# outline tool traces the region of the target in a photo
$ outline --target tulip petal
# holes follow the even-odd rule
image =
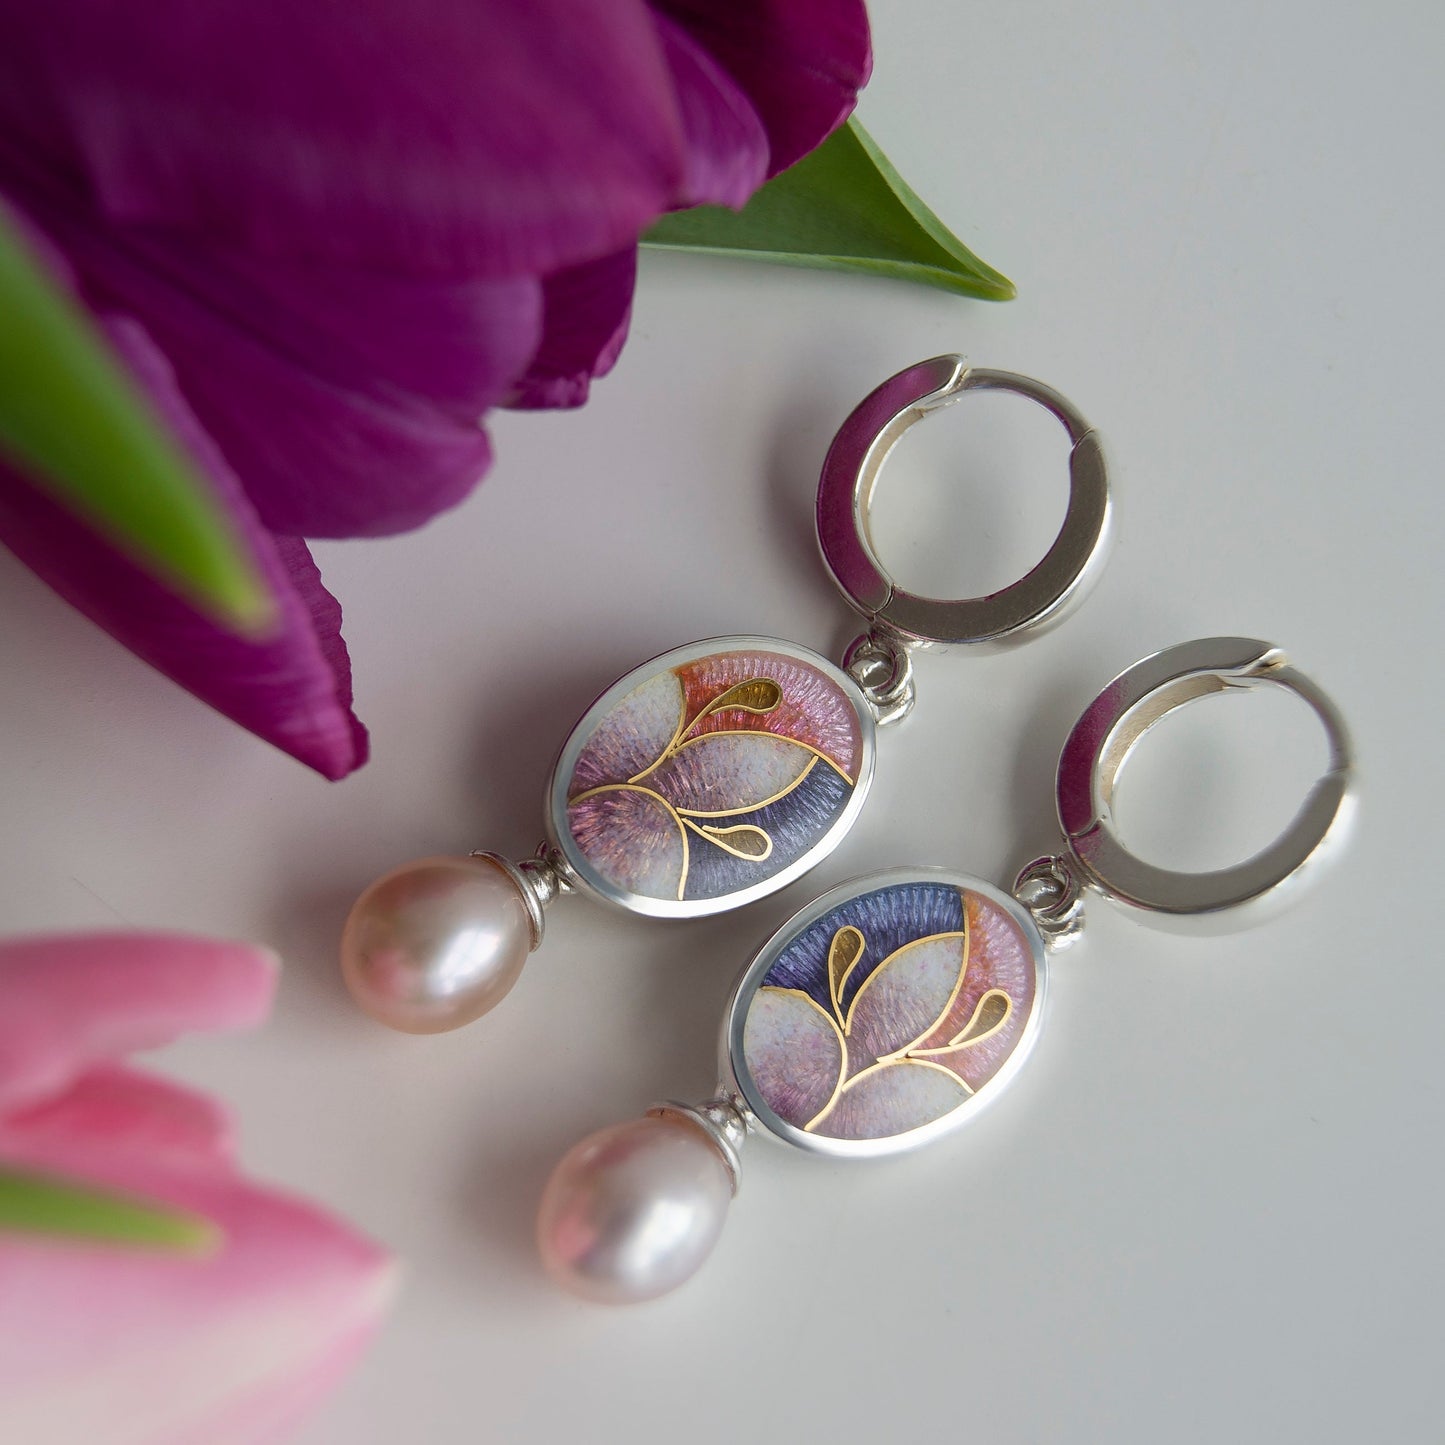
[[[78,1154],[86,1150],[129,1151],[154,1161],[220,1173],[234,1168],[234,1122],[228,1110],[212,1097],[124,1065],[104,1063],[88,1068],[58,1093],[6,1110],[0,1123],[0,1133],[13,1149],[16,1139],[42,1136],[51,1144],[61,1143]]]
[[[39,492],[15,471],[0,465],[0,540],[68,601],[130,649],[212,706],[331,779],[342,777],[366,759],[366,733],[351,712],[350,668],[340,633],[340,608],[324,589],[304,544],[295,539],[272,539],[260,525],[237,480],[185,406],[167,362],[140,327],[125,318],[105,323],[107,332],[180,440],[189,448],[246,537],[277,606],[280,622],[274,635],[253,641],[224,632],[107,546],[101,537]]]
[[[687,169],[674,204],[688,206],[707,202],[740,207],[768,175],[769,141],[756,109],[734,79],[683,26],[659,13],[654,17],[676,88],[687,146]]]
[[[636,247],[555,273],[544,282],[542,334],[539,346],[524,374],[513,385],[505,405],[521,409],[576,407],[586,402],[591,381],[608,373],[614,365],[628,334],[636,272]]]
[[[265,1017],[275,991],[277,968],[273,954],[247,944],[165,934],[119,933],[47,936],[9,941],[0,947],[0,1115],[56,1096],[95,1064],[170,1041],[185,1032],[252,1027]],[[194,1116],[172,1122],[183,1135],[215,1137],[215,1123]]]
[[[743,1052],[748,1070],[762,1098],[780,1119],[803,1129],[831,1102],[841,1080],[844,1064],[844,1045],[836,1023],[808,995],[794,990],[760,987],[748,1007],[744,1029]]]
[[[971,1097],[971,1090],[947,1069],[923,1062],[902,1061],[886,1063],[855,1077],[844,1086],[833,1107],[815,1125],[812,1132],[834,1138],[857,1139],[893,1137],[943,1117]]]
[[[340,266],[256,258],[199,245],[185,234],[109,226],[74,189],[0,154],[0,174],[28,213],[67,257],[95,308],[134,316],[171,361],[190,409],[239,477],[264,526],[277,533],[311,536],[372,536],[416,527],[462,499],[486,471],[492,455],[478,418],[501,399],[536,350],[541,332],[542,289],[535,279],[415,279]]]
[[[34,482],[93,523],[159,577],[232,626],[247,632],[263,631],[270,620],[270,599],[226,513],[217,507],[209,487],[151,413],[128,374],[100,338],[74,294],[73,274],[46,237],[0,200],[0,353],[0,446],[25,467]]]
[[[312,0],[278,15],[240,0],[212,0],[200,11],[187,0],[153,0],[142,26],[123,8],[50,0],[14,11],[0,55],[0,125],[61,168],[83,173],[111,220],[197,229],[266,254],[310,257],[409,273],[510,275],[551,271],[628,245],[679,189],[687,154],[672,81],[649,8],[638,0],[495,0],[483,10],[463,0]]]
[[[216,1230],[206,1220],[108,1189],[78,1184],[42,1173],[16,1170],[0,1161],[0,1234],[29,1234],[50,1240],[67,1239],[137,1248],[165,1249],[199,1253],[214,1249],[220,1241]]]
[[[288,1419],[320,1396],[375,1326],[391,1288],[391,1266],[383,1251],[319,1209],[188,1159],[132,1146],[155,1129],[142,1117],[121,1128],[122,1145],[108,1148],[95,1134],[40,1127],[41,1110],[22,1128],[0,1120],[0,1155],[7,1163],[150,1199],[211,1221],[225,1243],[204,1259],[0,1235],[0,1336],[8,1342],[0,1358],[0,1439],[105,1440],[108,1445],[152,1445],[156,1441],[255,1441],[262,1426]],[[134,1092],[128,1106],[144,1112],[145,1097]],[[102,1086],[92,1079],[77,1087],[93,1093]],[[123,1116],[126,1107],[112,1102],[111,1118]]]
[[[737,0],[720,6],[715,0],[655,0],[655,8],[684,26],[714,59],[727,69],[748,96],[768,133],[771,148],[769,173],[776,174],[816,146],[850,114],[872,67],[867,14],[862,0]]]

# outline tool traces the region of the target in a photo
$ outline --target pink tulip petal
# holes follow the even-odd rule
[[[168,934],[121,933],[47,936],[0,943],[0,1128],[4,1113],[54,1097],[95,1064],[168,1042],[184,1032],[254,1027],[268,1014],[278,973],[274,955],[252,945]],[[186,1128],[201,1127],[194,1118]]]
[[[222,1173],[166,1157],[35,1130],[8,1132],[0,1124],[0,1157],[9,1163],[162,1202],[210,1219],[224,1240],[216,1254],[200,1257],[0,1235],[0,1433],[5,1440],[104,1440],[110,1445],[257,1440],[262,1429],[289,1419],[323,1393],[378,1321],[393,1281],[388,1257],[379,1248],[316,1207]]]
[[[82,172],[113,221],[190,227],[271,255],[305,256],[409,273],[510,275],[546,272],[619,249],[668,204],[683,178],[686,151],[671,78],[649,8],[639,0],[497,0],[482,9],[466,0],[315,0],[278,12],[240,0],[151,0],[143,25],[124,7],[51,0],[12,8],[0,57],[0,126],[58,168]]]
[[[741,207],[768,175],[769,140],[754,106],[733,78],[684,27],[660,13],[655,21],[674,80],[687,143],[687,168],[675,205],[688,206],[707,202]]]
[[[518,378],[506,400],[508,406],[521,409],[574,407],[586,402],[591,381],[612,370],[628,334],[636,272],[636,249],[630,248],[614,255],[563,270],[547,278],[543,287],[543,316],[541,342],[525,373]]]
[[[181,233],[109,227],[73,188],[12,163],[10,192],[64,252],[94,309],[136,317],[176,369],[186,403],[244,485],[262,523],[276,533],[312,536],[374,535],[413,528],[462,499],[485,473],[492,455],[478,418],[504,395],[538,348],[543,293],[537,280],[419,279],[302,262],[266,261],[202,246]]]
[[[78,1154],[85,1151],[128,1151],[173,1165],[224,1173],[233,1166],[234,1127],[230,1113],[213,1098],[150,1074],[116,1064],[102,1064],[85,1071],[59,1093],[45,1096],[41,1101],[8,1109],[0,1118],[0,1152],[21,1147],[26,1139],[43,1136],[50,1148],[60,1143]]]
[[[849,116],[872,68],[867,16],[862,0],[739,0],[719,5],[716,0],[654,0],[654,8],[680,23],[736,80],[762,119],[771,144],[769,174],[777,173],[811,150]]]
[[[222,630],[109,546],[105,539],[30,484],[19,472],[0,463],[0,540],[55,590],[123,644],[212,706],[331,779],[342,777],[366,759],[366,733],[351,712],[350,668],[340,633],[340,608],[324,589],[304,544],[294,539],[272,539],[260,525],[237,480],[183,402],[167,362],[138,324],[124,318],[103,322],[107,334],[172,430],[188,449],[243,532],[280,613],[279,626],[270,637],[250,640]]]
[[[192,1431],[168,1445],[254,1445],[260,1441],[285,1441],[314,1410],[318,1402],[340,1384],[376,1333],[376,1319],[366,1316],[359,1327],[336,1336],[298,1370],[271,1382],[249,1397],[228,1402],[223,1418],[207,1418],[198,1431]],[[382,1299],[390,1285],[387,1277],[382,1275]]]

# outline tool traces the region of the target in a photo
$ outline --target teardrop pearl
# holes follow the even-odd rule
[[[484,858],[430,857],[401,866],[372,883],[354,904],[341,937],[341,968],[349,990],[363,1009],[383,1024],[412,1033],[437,1033],[467,1024],[493,1008],[515,984],[530,951],[532,935],[529,914],[516,884],[498,865]]]
[[[683,1284],[705,1261],[721,1235],[732,1193],[732,1178],[717,1146],[698,1125],[676,1117],[651,1115],[597,1132],[578,1144],[559,1162],[544,1190],[538,1216],[538,1244],[544,1265],[555,1281],[575,1294],[596,1303],[625,1304],[651,1300]]]

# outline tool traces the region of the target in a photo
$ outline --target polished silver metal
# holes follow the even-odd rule
[[[575,876],[561,853],[549,843],[542,842],[533,857],[517,862],[495,852],[484,850],[473,850],[470,856],[488,860],[505,872],[519,890],[528,914],[532,952],[540,946],[545,933],[545,908],[558,896],[573,892],[575,888]]]
[[[529,870],[528,864],[531,860],[519,864],[501,854],[485,850],[473,850],[469,856],[488,861],[504,872],[517,888],[527,912],[530,934],[530,950],[535,951],[541,945],[545,931],[545,907],[560,889],[534,870]]]
[[[1167,648],[1131,666],[1105,687],[1080,717],[1060,753],[1056,789],[1057,808],[1072,867],[1084,883],[1158,925],[1193,932],[1230,931],[1256,922],[1295,899],[1346,838],[1357,807],[1355,767],[1348,730],[1336,707],[1320,688],[1290,665],[1279,647],[1256,639],[1217,636]],[[1274,843],[1241,864],[1205,873],[1178,872],[1147,863],[1129,852],[1117,835],[1112,810],[1116,780],[1129,755],[1148,729],[1169,713],[1200,696],[1261,686],[1278,686],[1295,693],[1312,709],[1327,735],[1330,756],[1328,769],[1311,789],[1293,821]]]
[[[881,726],[900,721],[911,712],[916,700],[916,687],[911,658],[907,648],[900,641],[870,629],[853,640],[845,651],[842,660],[843,670],[857,682],[872,711],[876,723]]]
[[[660,654],[620,678],[597,699],[573,727],[556,762],[547,791],[546,823],[549,846],[556,851],[555,869],[573,888],[629,912],[660,918],[698,918],[734,909],[780,890],[827,857],[845,837],[864,805],[872,780],[876,755],[876,728],[873,709],[856,681],[820,654],[782,639],[752,635],[707,638]],[[858,718],[860,746],[856,780],[847,804],[827,832],[788,866],[753,885],[718,897],[676,900],[639,894],[613,883],[599,874],[573,839],[568,824],[568,788],[578,758],[600,719],[636,686],[657,673],[717,653],[734,651],[769,651],[803,662],[824,674],[844,693]]]
[[[1057,952],[1072,946],[1082,936],[1085,920],[1082,886],[1065,858],[1054,855],[1046,855],[1030,861],[1016,876],[1012,890],[1013,895],[1031,914],[1051,952]]]
[[[1003,1091],[1031,1053],[1039,1033],[1047,989],[1045,939],[1030,913],[1012,896],[976,877],[938,868],[924,867],[887,870],[848,881],[825,893],[787,920],[764,944],[740,976],[725,1011],[720,1046],[723,1093],[736,1092],[758,1130],[808,1152],[842,1158],[867,1158],[891,1155],[921,1147],[963,1125]],[[778,956],[815,921],[847,901],[877,890],[905,883],[938,883],[981,893],[1009,913],[1028,942],[1035,976],[1032,1006],[1018,1043],[994,1076],[951,1113],[910,1131],[882,1138],[842,1139],[806,1132],[778,1117],[763,1099],[750,1074],[744,1050],[744,1029],[751,1000]]]
[[[720,1085],[718,1094],[700,1104],[672,1101],[663,1101],[653,1105],[646,1111],[648,1116],[681,1118],[696,1125],[705,1132],[718,1149],[729,1174],[733,1197],[737,1194],[740,1184],[740,1151],[747,1138],[752,1115],[739,1095]]]
[[[899,638],[909,646],[964,645],[990,649],[1016,644],[1024,634],[1058,623],[1083,596],[1103,565],[1111,533],[1111,507],[1104,455],[1095,431],[1063,396],[1041,382],[1013,373],[969,367],[961,356],[947,355],[915,364],[885,381],[858,405],[837,433],[824,462],[817,499],[817,530],[825,562],[850,604],[870,620],[875,630]],[[886,572],[873,547],[868,517],[874,487],[885,459],[905,431],[924,416],[979,389],[1005,390],[1031,398],[1055,416],[1066,428],[1071,442],[1069,503],[1061,529],[1045,557],[1018,582],[987,596],[949,600],[917,596],[899,587]]]

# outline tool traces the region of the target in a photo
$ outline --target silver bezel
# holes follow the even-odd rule
[[[562,747],[547,787],[546,827],[549,840],[562,853],[577,882],[604,903],[644,916],[681,919],[704,917],[737,908],[781,890],[827,857],[851,828],[866,799],[872,779],[875,757],[875,723],[864,694],[854,680],[825,658],[810,649],[780,639],[754,635],[734,635],[705,639],[664,652],[626,673],[598,697],[577,722]],[[681,665],[717,652],[770,650],[817,668],[833,681],[845,695],[860,721],[860,753],[854,791],[834,824],[812,847],[784,869],[751,887],[711,899],[669,900],[632,893],[601,877],[578,848],[567,825],[567,791],[578,756],[599,719],[636,685],[660,670]]]
[[[841,883],[787,920],[767,941],[740,976],[728,1003],[723,1030],[721,1067],[725,1081],[731,1082],[765,1133],[808,1152],[842,1158],[874,1158],[915,1149],[958,1129],[1001,1093],[1030,1054],[1040,1031],[1047,982],[1044,941],[1032,917],[1014,898],[989,883],[972,876],[938,868],[896,868]],[[877,889],[912,882],[938,883],[976,891],[1005,909],[1016,920],[1030,944],[1035,971],[1033,1005],[1018,1043],[998,1072],[961,1105],[946,1116],[903,1134],[880,1139],[846,1140],[807,1133],[779,1118],[762,1098],[746,1066],[742,1045],[747,1009],[765,974],[797,935],[840,904]]]

